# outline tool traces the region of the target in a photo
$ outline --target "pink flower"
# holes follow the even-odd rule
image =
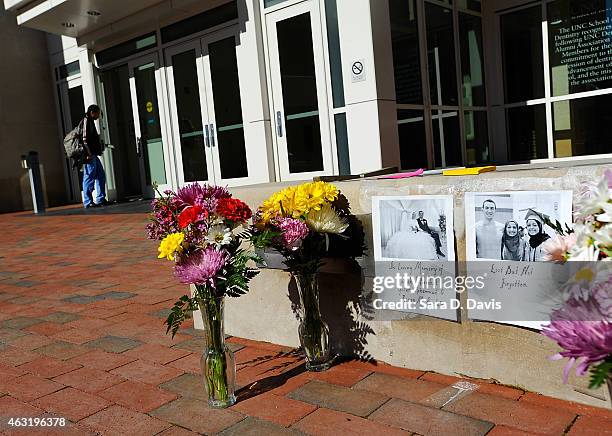
[[[570,359],[564,369],[564,382],[567,383],[569,373],[574,364],[578,363],[576,370],[577,375],[584,375],[591,365],[598,364],[612,354],[612,325],[607,321],[582,321],[554,320],[548,325],[543,328],[542,334],[557,342],[563,351],[551,357],[552,361],[564,358]]]
[[[206,185],[208,184],[201,185],[197,183],[194,183],[181,188],[177,192],[177,196],[181,202],[185,205],[193,206],[194,205],[206,206],[208,203],[213,202],[216,204],[216,200],[232,197],[226,188],[214,185]],[[215,212],[213,210],[209,212]]]
[[[174,268],[175,275],[180,282],[184,284],[209,285],[214,288],[215,286],[215,278],[219,272],[225,265],[229,259],[230,255],[226,250],[218,250],[211,246],[205,249],[196,251],[180,261]]]
[[[609,189],[612,189],[612,169],[607,169],[604,174],[604,176],[607,180]]]
[[[563,263],[567,260],[566,256],[568,251],[576,244],[576,235],[572,233],[572,234],[565,236],[558,235],[557,237],[550,239],[543,244],[543,249],[545,252],[544,261],[551,261],[559,263]]]
[[[277,227],[281,230],[282,234],[279,239],[284,248],[291,251],[295,251],[301,247],[303,239],[308,235],[309,231],[307,225],[302,221],[298,219],[288,218],[280,218],[275,223]]]

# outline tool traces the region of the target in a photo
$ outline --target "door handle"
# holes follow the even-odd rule
[[[205,147],[210,147],[209,129],[209,126],[207,125],[205,125],[205,137],[204,135],[205,142]]]
[[[283,135],[282,116],[281,111],[277,111],[276,113],[277,133],[278,137],[282,137]]]
[[[216,146],[215,139],[215,131],[214,124],[210,124],[210,142],[212,147],[214,147]]]
[[[138,157],[140,157],[142,153],[142,148],[143,142],[141,137],[137,137],[136,142],[136,153]]]

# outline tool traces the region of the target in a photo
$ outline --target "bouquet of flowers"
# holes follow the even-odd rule
[[[181,283],[194,285],[193,296],[184,295],[174,305],[166,321],[167,331],[175,335],[183,321],[191,316],[192,311],[200,309],[206,332],[207,347],[202,358],[202,363],[210,404],[214,407],[226,407],[234,402],[233,386],[235,375],[235,368],[232,352],[224,345],[223,314],[224,296],[238,297],[248,291],[248,283],[259,271],[250,266],[250,261],[258,260],[254,253],[245,249],[242,243],[251,237],[249,230],[242,228],[252,216],[250,208],[242,201],[231,196],[227,189],[217,186],[195,184],[179,189],[176,193],[167,190],[152,202],[151,222],[147,226],[148,238],[160,241],[158,258],[174,262],[174,274]]]
[[[544,327],[542,334],[556,341],[563,350],[551,358],[555,360],[565,358],[569,359],[564,372],[564,381],[566,382],[573,364],[577,364],[576,371],[577,375],[583,375],[591,371],[590,388],[595,389],[606,383],[612,390],[612,277],[610,273],[612,254],[612,171],[608,169],[603,180],[598,185],[583,185],[575,213],[575,224],[573,232],[557,228],[559,235],[545,244],[548,260],[559,262],[580,261],[584,263],[578,266],[578,270],[562,289],[564,301],[560,308],[552,313],[550,325]]]
[[[260,245],[269,245],[281,253],[290,272],[296,274],[316,274],[321,266],[323,257],[335,257],[354,258],[363,255],[365,250],[363,229],[355,216],[350,213],[350,208],[347,200],[333,184],[318,181],[289,187],[274,194],[260,206],[254,220],[254,233]]]
[[[355,216],[350,213],[348,202],[333,184],[318,181],[289,187],[274,194],[261,205],[254,219],[253,232],[259,246],[271,246],[284,256],[284,262],[296,281],[301,301],[299,337],[306,356],[306,368],[312,371],[322,371],[328,369],[331,364],[328,340],[329,328],[321,318],[319,306],[318,273],[325,257],[340,257],[352,259],[363,254],[365,249],[363,230]]]

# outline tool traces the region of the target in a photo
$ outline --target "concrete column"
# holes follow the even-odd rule
[[[263,45],[262,26],[264,26],[260,9],[259,0],[246,0],[238,3],[239,13],[239,32],[237,50],[237,58],[246,145],[247,160],[249,164],[249,175],[252,183],[262,183],[275,181],[274,156],[272,145],[272,131],[268,101],[266,77],[266,69]]]
[[[96,104],[102,107],[104,102],[98,102],[98,95],[96,91],[96,82],[94,62],[94,58],[93,53],[88,50],[86,46],[79,46],[78,51],[79,65],[81,73],[81,82],[83,93],[84,106],[86,110],[92,104]],[[111,152],[107,149],[100,158],[106,174],[106,196],[109,201],[115,201],[117,198],[117,193]],[[100,121],[98,119],[96,126],[101,138],[103,137]],[[103,115],[108,117],[108,114]]]
[[[93,56],[86,47],[79,47],[79,65],[81,73],[82,87],[83,91],[84,103],[85,108],[92,104],[97,104],[97,99],[95,85],[95,80],[93,62]]]
[[[346,103],[349,150],[351,171],[355,174],[379,169],[386,166],[399,165],[399,142],[396,122],[392,56],[387,2],[380,0],[337,0],[340,40],[343,62],[343,74]],[[358,61],[364,66],[361,77],[355,76],[352,66]]]

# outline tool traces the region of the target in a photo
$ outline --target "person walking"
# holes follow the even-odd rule
[[[87,110],[84,120],[83,133],[83,141],[85,153],[85,159],[83,167],[83,203],[85,208],[90,208],[104,206],[108,205],[105,188],[106,178],[103,166],[99,158],[103,151],[101,142],[94,121],[100,118],[100,107],[96,105],[90,105]],[[92,195],[95,186],[96,193],[96,201],[94,202]]]

